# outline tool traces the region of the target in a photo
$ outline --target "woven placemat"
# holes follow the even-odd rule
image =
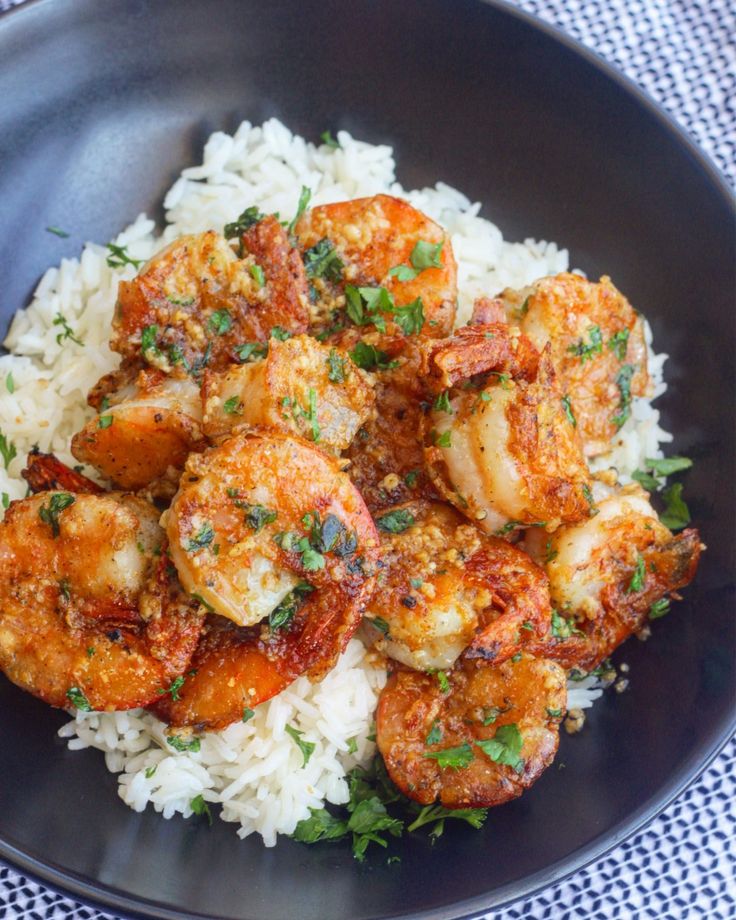
[[[706,773],[643,831],[594,864],[533,897],[488,915],[491,920],[693,920],[734,920],[736,916],[736,739],[732,739]],[[726,0],[523,0],[516,5],[555,25],[618,67],[660,103],[711,157],[727,179],[736,184],[736,3]],[[0,918],[18,920],[109,920],[110,916],[53,892],[7,868],[0,867]],[[0,0],[1,11],[23,0]]]

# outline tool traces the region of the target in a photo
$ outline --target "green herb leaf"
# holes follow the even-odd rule
[[[380,617],[374,617],[372,618],[368,618],[368,622],[370,622],[374,627],[387,636],[389,635],[389,626],[388,622],[384,619]]]
[[[46,231],[57,236],[61,238],[68,238],[70,234],[62,229],[55,226],[50,226],[46,227]]]
[[[81,689],[75,686],[68,689],[66,693],[66,696],[75,708],[81,711],[88,712],[93,711],[86,696]]]
[[[256,283],[259,290],[263,288],[265,284],[265,275],[261,266],[257,264],[254,264],[249,267],[249,272]]]
[[[12,372],[9,372],[6,377],[6,387],[9,393],[12,394],[15,392],[15,384]]]
[[[662,496],[665,502],[665,510],[660,516],[660,520],[669,530],[676,531],[682,529],[690,522],[690,513],[687,505],[682,498],[682,493],[683,487],[681,483],[674,483],[663,490]]]
[[[580,357],[582,363],[584,364],[587,360],[592,359],[593,355],[602,353],[602,339],[600,327],[596,325],[588,327],[589,342],[585,343],[584,339],[580,339],[577,344],[572,345],[568,347],[568,352]]]
[[[637,554],[637,560],[635,569],[627,589],[627,593],[635,593],[641,591],[645,585],[646,575],[645,561],[641,554]]]
[[[307,208],[311,197],[311,190],[305,186],[302,187],[298,202],[297,210],[295,215],[288,227],[288,234],[292,234],[297,223]]]
[[[400,327],[405,335],[419,334],[424,324],[425,319],[421,297],[417,297],[414,301],[403,306],[393,308],[394,320]]]
[[[114,419],[113,415],[109,414],[107,415],[99,416],[98,421],[98,428],[103,429],[110,427],[113,423]]]
[[[677,456],[667,458],[645,458],[645,464],[648,469],[652,470],[660,476],[667,477],[675,473],[691,468],[694,462],[689,458]]]
[[[639,483],[643,488],[649,491],[655,491],[660,487],[661,483],[656,477],[647,472],[637,469],[631,474],[633,479]]]
[[[296,729],[289,725],[285,725],[285,732],[291,736],[302,754],[303,760],[302,768],[306,767],[316,747],[316,742],[303,741],[301,737],[305,732]]]
[[[562,639],[569,638],[575,635],[584,635],[581,631],[576,628],[574,619],[567,619],[561,615],[557,610],[553,608],[551,614],[551,633],[554,638]]]
[[[523,740],[517,724],[511,723],[498,728],[493,738],[474,742],[480,749],[496,763],[507,765],[518,771],[523,765],[523,761],[520,756]]]
[[[179,692],[185,681],[185,676],[180,675],[174,679],[169,687],[165,689],[160,687],[157,691],[157,694],[161,696],[168,694],[170,694],[172,701],[179,701],[181,698]]]
[[[245,523],[257,533],[261,531],[264,526],[277,520],[278,515],[276,511],[259,504],[253,504],[237,501],[235,503],[237,507],[245,511]]]
[[[441,268],[442,264],[440,256],[444,245],[444,241],[435,244],[422,240],[418,240],[413,249],[410,258],[412,266],[419,271],[432,267]]]
[[[227,309],[223,308],[214,312],[209,318],[208,323],[209,330],[217,335],[223,335],[231,329],[233,323],[231,315]]]
[[[417,817],[407,828],[407,832],[412,832],[432,822],[435,826],[430,832],[430,836],[436,839],[443,834],[445,820],[450,819],[463,820],[476,829],[480,829],[487,818],[488,808],[447,809],[440,805],[427,805],[422,808]]]
[[[145,778],[148,779],[152,778],[156,772],[158,764],[153,765],[153,766],[146,768],[145,773]]]
[[[269,345],[257,342],[251,342],[236,346],[233,350],[239,363],[244,363],[261,359],[267,355]]]
[[[428,673],[433,673],[437,680],[442,693],[449,693],[451,688],[447,673],[443,670],[436,670]]]
[[[400,819],[392,818],[387,812],[385,807],[376,796],[360,801],[352,812],[347,825],[349,831],[353,833],[353,854],[357,860],[362,861],[365,857],[365,852],[370,842],[374,842],[385,848],[388,842],[380,835],[387,833],[397,837],[401,835],[403,828],[403,823]]]
[[[437,396],[433,404],[433,409],[436,411],[442,411],[453,415],[453,410],[450,402],[448,390],[445,390]]]
[[[320,138],[323,144],[331,148],[336,149],[340,149],[341,146],[339,142],[334,138],[329,130],[327,130],[320,135]]]
[[[582,489],[583,495],[589,506],[589,514],[591,517],[597,515],[600,510],[596,508],[593,494],[589,485],[583,483]]]
[[[349,353],[350,357],[355,364],[362,369],[367,370],[382,370],[395,368],[399,365],[399,360],[390,360],[389,355],[385,352],[359,339],[354,348]]]
[[[414,488],[421,472],[417,470],[412,470],[405,474],[404,479],[405,483],[408,488]]]
[[[156,356],[160,355],[160,351],[156,345],[158,332],[158,325],[150,325],[143,328],[141,335],[141,351],[144,358],[148,358],[148,354],[150,353]]]
[[[444,448],[449,448],[452,446],[451,439],[451,430],[449,429],[441,433],[434,431],[433,434],[434,444],[439,447]]]
[[[236,395],[227,399],[223,404],[223,410],[225,414],[236,415],[242,414],[243,406],[242,400]]]
[[[311,278],[323,277],[332,282],[338,282],[342,280],[345,265],[331,241],[325,237],[304,252],[303,259],[307,276]]]
[[[358,749],[358,745],[356,737],[352,737],[347,740],[347,754],[355,754]]]
[[[389,533],[399,534],[405,531],[414,525],[415,519],[411,512],[406,509],[397,509],[376,518],[376,524],[379,530]]]
[[[200,737],[193,737],[187,740],[177,735],[167,735],[166,738],[167,743],[178,752],[199,752],[201,747]]]
[[[214,531],[210,522],[204,522],[197,533],[188,539],[187,548],[187,552],[196,552],[209,546],[212,542],[214,538]]]
[[[339,355],[336,349],[332,348],[326,361],[328,369],[328,379],[334,383],[341,384],[345,382],[346,367],[345,366],[345,359]]]
[[[329,813],[325,808],[319,809],[310,808],[310,817],[299,821],[292,836],[295,840],[305,843],[313,843],[326,840],[334,840],[344,837],[348,832],[347,821],[338,819]]]
[[[64,510],[72,505],[76,500],[75,496],[69,493],[61,492],[52,495],[47,505],[42,505],[38,512],[41,520],[51,526],[53,538],[57,538],[60,533],[59,516]]]
[[[436,760],[438,766],[442,769],[450,769],[457,770],[467,768],[474,759],[475,756],[469,743],[466,742],[459,746],[438,751],[430,752],[424,752],[423,757]]]
[[[573,427],[577,427],[577,422],[573,412],[569,395],[564,395],[561,399],[562,405],[566,416]]]
[[[137,260],[132,258],[128,255],[126,246],[120,246],[110,243],[107,246],[108,253],[106,260],[108,266],[115,269],[124,267],[126,265],[130,265],[137,269],[144,263],[144,260]]]
[[[17,455],[17,450],[14,444],[0,430],[0,456],[2,456],[4,467],[7,471],[11,462]]]
[[[195,815],[202,816],[206,816],[209,826],[212,826],[213,821],[209,805],[206,803],[201,793],[190,801],[190,808]]]
[[[300,606],[305,596],[313,590],[313,586],[306,582],[300,582],[283,599],[271,612],[268,619],[269,627],[272,631],[286,627],[290,623]]]
[[[667,598],[661,598],[654,602],[650,607],[648,613],[649,619],[657,619],[667,614],[670,609],[670,600]]]
[[[628,328],[619,331],[612,336],[607,343],[607,347],[616,354],[617,359],[621,362],[625,361],[630,332]]]
[[[443,734],[442,729],[439,723],[439,719],[435,719],[432,724],[431,728],[425,740],[426,746],[438,744],[442,741]]]
[[[616,415],[612,417],[612,422],[618,431],[623,426],[630,416],[632,399],[631,388],[631,381],[636,369],[635,365],[628,364],[624,364],[620,370],[616,378],[616,383],[619,389],[620,395],[619,411]]]
[[[254,710],[246,707],[243,710],[241,722],[246,723],[252,719],[255,715]]]
[[[255,205],[245,209],[239,216],[236,221],[226,224],[224,228],[224,235],[226,239],[239,238],[248,229],[263,219],[264,216]]]
[[[413,281],[418,275],[420,271],[406,264],[400,264],[391,268],[387,274],[391,277],[396,277],[401,282]]]
[[[53,321],[53,325],[62,327],[62,331],[55,336],[57,344],[61,345],[64,340],[68,339],[80,346],[84,346],[84,342],[77,337],[68,323],[65,317],[59,312],[57,312]]]
[[[10,497],[8,493],[3,491],[1,494],[2,506],[6,511],[9,506],[10,502]]]

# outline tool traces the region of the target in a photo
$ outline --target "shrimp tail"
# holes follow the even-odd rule
[[[99,494],[105,491],[102,487],[76,470],[69,467],[52,454],[43,453],[35,447],[28,455],[26,468],[20,473],[27,482],[32,493],[60,490],[78,493]]]

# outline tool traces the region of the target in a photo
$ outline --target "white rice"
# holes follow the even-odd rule
[[[119,774],[119,795],[138,812],[150,804],[166,818],[192,815],[191,800],[201,794],[206,803],[220,803],[222,819],[237,823],[241,838],[257,831],[269,847],[324,800],[338,804],[348,800],[345,772],[372,755],[374,746],[369,740],[378,693],[385,680],[384,670],[368,664],[361,642],[353,640],[335,669],[317,686],[302,677],[277,697],[259,707],[253,720],[201,736],[200,751],[178,753],[165,740],[164,725],[144,710],[106,714],[81,712],[59,731],[71,748],[94,747],[104,751],[107,768]],[[145,260],[181,234],[221,228],[250,205],[290,217],[295,211],[301,185],[310,187],[315,205],[384,192],[404,197],[440,222],[449,231],[457,260],[460,304],[458,324],[466,322],[474,297],[529,284],[538,277],[568,270],[568,252],[551,242],[506,243],[498,227],[479,215],[480,206],[445,184],[407,192],[396,181],[392,148],[359,142],[343,131],[338,133],[339,149],[312,145],[273,118],[259,127],[244,121],[233,136],[216,131],[206,143],[202,165],[186,169],[165,196],[166,226],[159,236],[153,221],[142,214],[112,242],[125,247],[132,258]],[[98,378],[116,367],[119,359],[107,346],[118,281],[134,277],[134,268],[113,269],[106,264],[106,247],[88,242],[79,259],[66,259],[43,275],[30,305],[16,314],[4,344],[10,353],[0,357],[0,430],[14,445],[18,454],[0,474],[2,500],[21,498],[27,489],[19,474],[34,444],[70,463],[69,440],[90,415],[85,396]],[[615,466],[623,480],[647,457],[661,457],[660,443],[672,438],[658,426],[659,414],[649,400],[637,399],[611,453],[597,463],[599,467]],[[594,677],[571,685],[570,708],[587,708],[602,692]],[[662,369],[666,356],[649,354],[655,397],[665,391]],[[316,745],[306,766],[294,740],[285,730],[287,724],[303,732],[302,739]],[[61,315],[81,345],[64,336]],[[348,755],[350,738],[358,748]]]

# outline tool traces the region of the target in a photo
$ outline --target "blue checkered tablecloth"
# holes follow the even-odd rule
[[[732,739],[704,775],[643,831],[588,868],[530,898],[489,915],[488,920],[682,920],[736,920],[736,739]],[[712,158],[727,179],[736,184],[736,0],[517,0],[517,5],[567,32],[623,71],[659,102]],[[0,918],[14,920],[110,920],[109,916],[52,892],[9,869],[0,867]],[[1,11],[23,0],[0,0]]]

